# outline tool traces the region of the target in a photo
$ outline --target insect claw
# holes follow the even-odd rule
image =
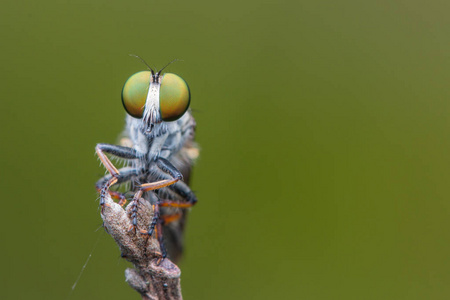
[[[187,197],[187,202],[193,203],[192,204],[192,205],[196,204],[198,200],[197,201],[196,195],[192,192],[191,192],[187,195],[186,199]]]
[[[164,259],[164,257],[159,257],[156,263],[158,266],[159,266]]]
[[[132,232],[132,231],[136,232],[136,226],[132,225],[130,225],[128,229],[128,232]]]

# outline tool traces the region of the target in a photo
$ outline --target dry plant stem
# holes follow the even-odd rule
[[[112,236],[120,248],[122,257],[131,262],[135,267],[135,269],[126,269],[125,274],[126,280],[131,287],[141,294],[143,300],[177,300],[182,299],[180,281],[180,269],[167,258],[158,263],[161,258],[159,243],[155,238],[140,233],[138,229],[147,229],[151,223],[153,212],[151,205],[148,201],[141,199],[138,204],[137,225],[136,232],[129,230],[132,226],[128,211],[134,204],[131,202],[125,210],[108,196],[105,199],[105,204],[101,214],[106,231]]]

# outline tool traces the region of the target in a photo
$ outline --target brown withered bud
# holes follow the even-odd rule
[[[177,300],[182,299],[180,281],[181,270],[172,262],[168,258],[162,259],[160,247],[158,241],[153,236],[149,237],[145,232],[148,229],[153,217],[153,210],[151,204],[147,201],[139,198],[138,203],[130,202],[126,209],[113,201],[109,195],[107,195],[101,214],[106,231],[113,237],[119,247],[121,252],[121,256],[134,265],[135,269],[126,269],[125,274],[126,280],[131,287],[141,294],[142,299],[149,300]],[[132,208],[137,204],[138,209],[136,230],[133,230],[131,214],[132,214]]]

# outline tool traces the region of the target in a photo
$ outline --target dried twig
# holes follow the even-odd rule
[[[135,267],[135,269],[126,269],[125,274],[126,280],[130,286],[142,295],[142,299],[147,300],[178,300],[182,299],[180,283],[180,269],[172,262],[166,258],[160,262],[161,256],[159,244],[155,238],[142,235],[138,230],[134,231],[130,231],[131,223],[128,212],[129,208],[133,205],[132,201],[125,210],[108,196],[105,199],[105,205],[101,213],[106,231],[112,236],[120,248],[122,257],[131,262]],[[137,222],[137,228],[147,229],[151,221],[153,214],[152,207],[148,201],[142,200],[139,203],[139,210]]]

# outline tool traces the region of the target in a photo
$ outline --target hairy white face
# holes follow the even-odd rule
[[[159,102],[160,94],[160,88],[159,77],[157,82],[151,82],[149,87],[145,105],[144,110],[142,122],[144,133],[150,133],[155,125],[162,122],[160,110],[160,100]]]

